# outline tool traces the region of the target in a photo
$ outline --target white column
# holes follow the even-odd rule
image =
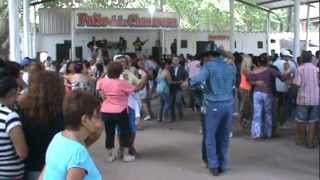
[[[160,11],[163,12],[164,0],[160,0]]]
[[[180,20],[180,16],[179,19],[178,29],[177,32],[178,30],[177,35],[177,56],[179,56],[181,52],[180,50],[181,48],[181,35]]]
[[[74,38],[75,34],[74,36],[75,32],[75,28],[74,21],[75,21],[74,17],[75,19],[74,14],[74,10],[72,10],[71,15],[71,30],[70,28],[71,32],[71,60],[74,61],[75,61],[76,56],[75,53],[75,42],[74,40],[75,36]]]
[[[306,49],[304,50],[308,50],[309,48],[309,29],[310,15],[310,6],[308,3],[307,11],[307,15],[306,30]]]
[[[30,11],[29,0],[23,0],[23,28],[24,32],[23,37],[24,42],[23,43],[24,47],[23,51],[24,53],[24,57],[30,57],[30,49],[31,45],[30,40],[31,42],[30,33]]]
[[[37,43],[36,40],[37,42],[36,35],[36,8],[34,5],[31,9],[31,29],[32,33],[30,35],[30,54],[29,54],[31,58],[36,58]]]
[[[297,57],[299,57],[300,53],[300,6],[301,0],[295,0],[294,3],[294,60],[297,61]]]
[[[234,51],[235,37],[235,28],[234,11],[234,6],[235,0],[229,0],[229,7],[230,19],[229,26],[230,24],[229,33],[229,49],[232,53]]]
[[[19,16],[18,12],[19,0],[10,0],[8,1],[9,19],[9,33],[10,51],[10,56],[9,56],[11,61],[20,62],[20,52],[19,33]]]
[[[165,49],[165,30],[163,29],[161,29],[161,44],[162,52],[161,50],[162,53],[161,54],[162,56],[166,54]]]
[[[266,51],[268,55],[271,55],[270,48],[270,12],[268,12],[267,15],[266,30]]]

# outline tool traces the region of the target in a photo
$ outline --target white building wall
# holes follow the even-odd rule
[[[132,44],[138,36],[142,40],[150,39],[145,45],[143,53],[148,55],[152,55],[152,49],[156,44],[156,42],[159,38],[160,32],[157,30],[78,30],[75,34],[75,47],[82,46],[83,50],[83,57],[85,58],[89,57],[89,51],[86,45],[91,39],[94,35],[98,41],[104,38],[111,42],[117,42],[120,36],[125,38],[127,41],[127,45],[128,47],[127,52],[134,52],[134,48]],[[234,51],[249,53],[256,55],[266,52],[266,46],[265,33],[236,33],[235,38],[237,45]],[[56,60],[56,44],[63,44],[65,40],[71,40],[71,35],[67,34],[37,34],[37,46],[36,48],[37,52],[42,51],[47,51],[52,58]],[[217,33],[207,32],[181,32],[181,40],[188,40],[188,48],[181,48],[180,52],[184,54],[196,54],[196,41],[208,41],[209,35],[216,34],[222,35],[226,33]],[[173,40],[177,38],[177,32],[172,30],[170,31],[165,31],[165,54],[171,54],[170,46]],[[229,39],[223,40],[216,40],[215,42],[218,46],[222,46],[228,50],[229,44]],[[258,50],[257,44],[258,40],[263,42],[263,48]]]
[[[107,39],[110,42],[118,42],[119,37],[124,37],[127,41],[127,52],[134,52],[134,48],[132,44],[138,36],[143,41],[148,39],[148,41],[143,48],[143,54],[152,54],[152,47],[156,45],[156,42],[159,38],[159,31],[142,30],[136,31],[138,30],[133,30],[129,32],[121,30],[116,31],[104,30],[87,30],[85,31],[79,31],[75,33],[75,47],[82,46],[83,52],[83,57],[88,59],[89,55],[89,50],[87,47],[87,43],[92,40],[92,36],[95,36],[97,40]],[[71,35],[65,34],[47,35],[49,34],[37,34],[37,52],[42,51],[47,51],[50,56],[54,59],[56,59],[56,44],[63,44],[65,40],[71,40]]]
[[[265,33],[237,33],[235,34],[236,46],[235,51],[242,52],[249,54],[259,55],[259,54],[267,52],[266,51],[266,37]],[[263,46],[260,50],[258,47],[258,41],[262,41],[263,42]]]
[[[134,52],[134,48],[132,44],[136,39],[138,36],[143,41],[148,40],[144,46],[143,47],[143,53],[146,54],[152,54],[152,49],[156,44],[156,42],[159,38],[159,31],[149,30],[133,30],[129,31],[125,30],[95,30],[93,31],[89,30],[84,30],[76,32],[75,37],[75,47],[82,46],[83,50],[83,57],[85,58],[89,57],[89,51],[86,45],[92,38],[92,36],[95,36],[97,40],[107,39],[110,42],[117,42],[119,41],[119,37],[122,37],[127,40],[127,52]]]
[[[48,52],[49,56],[53,57],[51,58],[55,60],[56,60],[56,44],[63,44],[64,42],[64,40],[69,40],[71,39],[70,35],[63,34],[51,35],[48,34],[46,35],[37,34],[36,37],[36,52],[44,51]]]

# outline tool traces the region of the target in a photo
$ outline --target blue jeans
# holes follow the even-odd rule
[[[206,140],[205,136],[206,138],[205,119],[205,114],[201,113],[201,120],[202,136],[202,158],[203,162],[207,163],[208,164],[207,154],[206,147]]]
[[[267,93],[259,92],[254,92],[254,115],[251,128],[251,134],[252,138],[260,138],[264,136],[267,136],[267,138],[271,138],[272,136],[272,131],[273,127],[272,122],[273,121],[272,116],[272,95]]]
[[[135,134],[137,131],[136,118],[136,114],[134,109],[130,107],[128,107],[129,125],[129,132]],[[117,127],[117,134],[120,135],[121,135],[122,131],[123,130],[119,127]]]
[[[205,135],[206,147],[208,162],[208,168],[220,168],[223,170],[227,169],[228,154],[229,144],[229,135],[231,131],[232,123],[232,116],[234,107],[234,103],[231,101],[224,101],[220,102],[208,102],[207,108],[205,116]]]
[[[176,120],[176,109],[177,107],[179,118],[181,119],[183,116],[183,92],[182,90],[179,90],[171,92],[171,103],[172,107],[170,108],[172,108],[171,113],[171,120],[174,121]]]
[[[161,121],[163,120],[163,116],[167,121],[169,117],[169,115],[171,105],[171,101],[170,94],[168,94],[162,93],[164,94],[160,94],[160,101],[161,107],[160,105],[159,120]]]
[[[27,174],[25,178],[25,179],[30,180],[38,180],[39,177],[41,173],[41,171],[32,171],[25,173]]]

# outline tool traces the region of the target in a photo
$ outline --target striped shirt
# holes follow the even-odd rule
[[[300,87],[299,88],[297,98],[297,104],[300,105],[305,105],[316,106],[320,104],[319,85],[319,69],[311,63],[305,63],[298,68],[298,71],[293,83]]]
[[[14,127],[22,125],[19,119],[19,118],[18,114],[11,110],[7,107],[3,105],[0,104],[0,179],[13,179],[20,178],[23,176],[24,170],[24,165],[23,160],[20,159],[17,155],[9,135],[10,132]]]

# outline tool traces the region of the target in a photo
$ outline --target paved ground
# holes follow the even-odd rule
[[[104,161],[104,137],[101,137],[99,141],[91,148],[92,153],[99,168],[103,174],[104,180],[205,180],[214,179],[207,170],[201,167],[200,153],[201,141],[201,136],[199,132],[200,126],[197,115],[191,112],[188,112],[185,119],[172,124],[160,124],[156,122],[148,122],[144,131],[139,132],[137,142],[137,148],[143,157],[132,163],[124,163],[119,161],[112,163],[108,163]],[[315,180],[319,179],[319,149],[311,150],[301,147],[297,147],[294,143],[292,130],[282,131],[280,137],[269,141],[261,142],[254,142],[246,135],[235,130],[235,136],[232,140],[231,144],[230,161],[230,172],[215,179],[224,180]]]

